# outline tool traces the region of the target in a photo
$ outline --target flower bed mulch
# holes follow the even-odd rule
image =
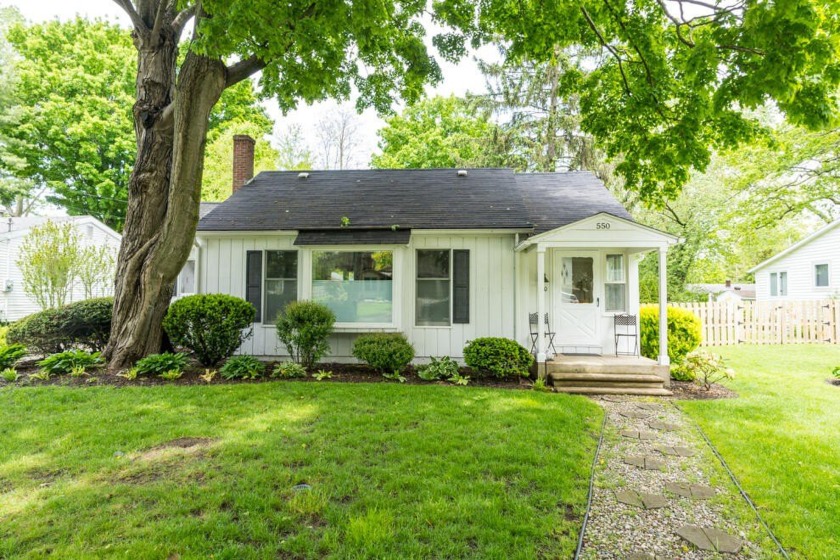
[[[695,400],[718,399],[736,398],[740,395],[734,391],[720,384],[713,383],[708,390],[694,382],[677,381],[672,379],[670,389],[673,393],[673,398],[681,400]]]
[[[186,368],[182,377],[176,380],[168,381],[154,376],[144,376],[129,380],[119,375],[109,373],[103,368],[92,370],[89,375],[81,377],[72,377],[68,375],[54,376],[48,380],[29,380],[28,375],[38,371],[37,360],[28,360],[18,363],[16,368],[21,377],[14,385],[32,386],[41,385],[80,386],[102,385],[123,386],[192,385],[208,385],[201,377],[207,369],[219,368],[205,368],[193,360]],[[225,380],[218,372],[209,384],[214,385],[221,384],[256,383],[271,381],[286,381],[327,383],[331,382],[356,383],[396,383],[395,381],[386,379],[371,368],[363,364],[329,363],[318,364],[313,371],[325,370],[333,373],[331,378],[318,381],[312,377],[289,380],[281,380],[270,376],[277,362],[267,362],[264,377],[254,380],[233,379]],[[512,389],[530,389],[531,383],[527,378],[502,379],[480,376],[468,368],[461,368],[461,375],[470,376],[469,386],[473,386]],[[420,379],[414,366],[409,366],[402,374],[406,379],[404,384],[450,384],[443,381],[431,382]],[[0,380],[0,386],[12,384]]]
[[[840,387],[840,379],[826,379],[826,383],[839,387]]]

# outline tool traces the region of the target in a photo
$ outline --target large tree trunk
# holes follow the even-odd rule
[[[117,267],[114,310],[110,341],[104,353],[112,371],[129,367],[140,357],[161,351],[163,336],[161,324],[172,295],[172,288],[193,244],[198,215],[204,148],[210,112],[225,87],[225,66],[219,61],[189,53],[181,67],[176,84],[177,37],[168,25],[161,25],[159,33],[136,34],[135,40],[138,50],[137,98],[134,109],[138,154],[129,184],[127,215]]]

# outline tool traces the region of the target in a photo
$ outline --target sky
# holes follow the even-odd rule
[[[71,19],[77,15],[91,19],[102,18],[130,27],[129,19],[113,0],[0,0],[0,5],[15,5],[29,22],[40,22],[57,18],[63,20]],[[454,65],[439,59],[444,78],[440,84],[427,90],[429,95],[463,95],[468,92],[477,93],[484,91],[484,80],[473,58],[469,57]],[[317,142],[313,126],[319,119],[337,106],[336,101],[329,101],[309,106],[304,106],[284,116],[275,102],[268,100],[265,104],[270,116],[276,121],[275,134],[280,134],[292,124],[300,125],[303,134],[311,148],[315,149]],[[376,150],[377,140],[376,131],[383,125],[383,121],[371,109],[359,116],[359,166],[363,167],[367,165],[370,154]],[[490,49],[480,52],[482,57],[488,58],[494,56]]]

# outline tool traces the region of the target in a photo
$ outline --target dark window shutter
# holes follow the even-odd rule
[[[453,250],[453,323],[457,323],[466,324],[470,322],[470,254],[469,250]]]
[[[262,299],[262,251],[247,251],[246,280],[246,300],[256,308],[255,322],[261,322]]]

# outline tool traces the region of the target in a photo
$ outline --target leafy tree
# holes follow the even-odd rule
[[[98,287],[105,289],[113,280],[113,256],[108,248],[98,248],[85,245],[73,223],[48,221],[41,225],[33,227],[23,242],[17,263],[23,278],[23,290],[43,309],[54,308],[63,306],[72,292],[74,284],[78,279],[84,287],[87,298],[91,298]]]
[[[232,162],[233,136],[239,134],[247,134],[256,139],[254,158],[254,167],[255,173],[277,169],[278,153],[265,138],[262,129],[258,126],[246,121],[241,121],[226,125],[224,131],[215,134],[215,139],[207,146],[205,158],[201,197],[203,201],[222,201],[228,198],[232,191]]]
[[[260,72],[261,94],[275,97],[283,110],[293,109],[300,100],[311,102],[331,97],[346,98],[354,86],[359,95],[358,106],[373,106],[384,112],[398,96],[412,101],[421,95],[425,83],[441,78],[439,67],[426,51],[420,21],[426,4],[401,0],[312,3],[265,0],[114,0],[130,16],[137,55],[136,93],[133,108],[138,155],[128,184],[128,202],[122,246],[118,264],[112,335],[105,352],[112,368],[123,368],[144,355],[159,351],[162,341],[161,323],[170,298],[172,284],[188,256],[194,238],[202,179],[202,161],[212,110],[225,90]],[[177,49],[183,31],[192,20],[194,30],[181,63]],[[457,45],[442,45],[445,54],[457,54]]]
[[[791,0],[783,2],[702,2],[695,0],[644,0],[629,2],[610,0],[561,0],[555,2],[487,0],[477,4],[460,0],[439,0],[436,4],[437,18],[467,32],[447,36],[447,42],[461,46],[466,39],[476,42],[499,36],[506,40],[506,59],[512,63],[524,60],[549,64],[560,51],[575,47],[599,52],[588,75],[569,86],[580,98],[581,126],[617,164],[617,171],[645,201],[659,203],[676,195],[689,178],[691,169],[705,170],[715,150],[726,150],[753,137],[761,127],[741,109],[753,109],[773,100],[789,121],[814,129],[835,124],[838,112],[836,92],[840,79],[840,21],[835,0]]]
[[[77,19],[66,23],[56,21],[32,26],[17,25],[9,30],[9,40],[18,54],[13,65],[15,80],[10,94],[12,107],[3,115],[4,128],[9,138],[8,149],[0,153],[0,167],[11,185],[5,197],[0,189],[0,202],[12,207],[21,193],[26,194],[33,183],[49,190],[48,201],[63,207],[72,215],[92,215],[117,230],[121,229],[125,218],[128,184],[136,154],[132,105],[134,99],[137,57],[131,38],[124,29],[106,22]],[[211,142],[223,134],[230,123],[248,122],[260,136],[271,132],[272,124],[257,101],[250,81],[243,81],[225,92],[209,119]]]
[[[498,165],[503,159],[495,154],[499,148],[495,145],[495,127],[491,121],[489,111],[481,109],[476,103],[455,96],[445,97],[438,96],[426,99],[406,108],[402,114],[388,118],[384,127],[378,131],[381,153],[372,156],[371,165],[377,168],[421,168],[476,167]]]
[[[277,165],[279,169],[286,170],[307,170],[313,168],[313,156],[302,134],[301,125],[289,125],[283,132],[275,136],[275,140],[278,147],[278,158]]]

